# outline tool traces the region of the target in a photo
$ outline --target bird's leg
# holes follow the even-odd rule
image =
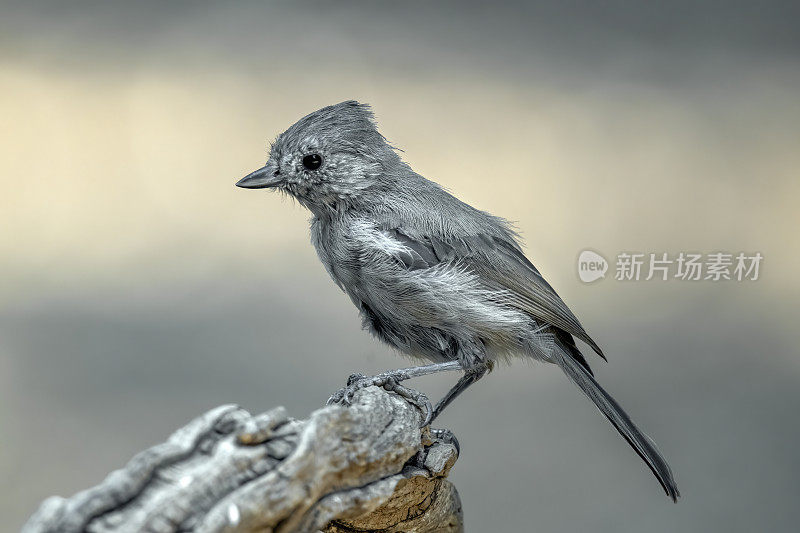
[[[430,421],[435,420],[441,413],[454,399],[471,385],[483,377],[486,373],[492,369],[493,365],[493,361],[482,361],[465,370],[465,374],[459,380],[445,395],[436,405]]]
[[[346,405],[350,404],[355,393],[359,390],[373,385],[381,387],[388,391],[394,392],[419,408],[425,415],[421,428],[428,425],[434,412],[428,398],[422,393],[406,387],[399,383],[412,378],[445,371],[458,370],[462,368],[459,361],[449,361],[447,362],[406,368],[384,372],[371,377],[360,374],[352,374],[348,379],[347,386],[334,393],[327,402],[328,405],[339,403]]]

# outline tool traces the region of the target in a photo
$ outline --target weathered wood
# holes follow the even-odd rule
[[[357,392],[351,407],[329,406],[313,412],[307,420],[293,420],[281,406],[256,417],[233,405],[214,408],[174,433],[166,442],[138,454],[124,468],[111,473],[103,482],[70,498],[50,497],[26,523],[23,533],[66,532],[119,532],[138,531],[161,532],[311,532],[340,533],[357,531],[406,532],[462,532],[461,504],[456,489],[446,478],[458,455],[455,445],[432,438],[427,428],[420,430],[421,412],[401,398],[374,386]]]

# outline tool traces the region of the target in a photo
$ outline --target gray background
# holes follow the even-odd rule
[[[322,106],[351,98],[373,103],[382,130],[413,167],[476,206],[517,221],[529,254],[609,355],[609,365],[592,358],[599,379],[657,442],[673,466],[684,499],[671,505],[645,467],[598,413],[555,368],[522,363],[499,369],[456,402],[439,421],[459,436],[464,451],[453,475],[463,499],[468,530],[567,532],[790,531],[796,529],[800,363],[797,352],[798,246],[800,71],[797,3],[679,2],[661,6],[630,2],[482,6],[477,4],[243,3],[228,6],[194,3],[3,4],[0,19],[0,483],[0,528],[15,531],[45,496],[83,490],[194,416],[220,403],[233,402],[257,412],[282,403],[297,417],[318,407],[354,371],[375,372],[407,363],[360,331],[356,310],[328,279],[308,242],[307,213],[288,199],[234,188],[235,180],[264,163],[268,141],[299,117]],[[758,282],[602,281],[586,286],[576,278],[575,260],[584,247],[613,258],[618,252],[761,252],[765,258]],[[421,380],[416,384],[436,398],[456,377],[452,375]]]

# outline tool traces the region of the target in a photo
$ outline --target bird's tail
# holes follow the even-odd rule
[[[570,353],[572,346],[565,349],[552,350],[555,361],[572,381],[589,397],[596,406],[608,419],[622,436],[645,462],[663,487],[667,495],[675,502],[680,495],[669,465],[652,440],[637,428],[622,408],[597,382],[588,370],[575,359]]]

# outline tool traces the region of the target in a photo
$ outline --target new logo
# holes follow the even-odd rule
[[[607,260],[599,254],[590,250],[583,250],[578,257],[578,273],[580,280],[586,283],[590,283],[602,278],[604,278],[609,266]]]

